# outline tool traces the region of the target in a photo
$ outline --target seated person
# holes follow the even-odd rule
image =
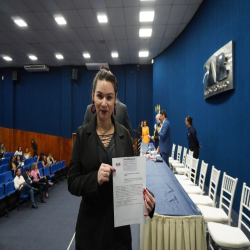
[[[47,160],[46,155],[44,155],[42,159],[41,158],[43,168],[47,166],[49,166],[53,163],[47,162]]]
[[[37,161],[37,162],[42,161],[44,154],[42,151],[40,154],[40,156],[38,156]]]
[[[15,162],[14,162],[16,166],[16,168],[22,167],[24,164],[21,160],[21,159],[20,155],[17,155],[15,159]]]
[[[14,156],[21,155],[22,155],[22,152],[21,147],[20,145],[17,149],[17,150],[14,155]]]
[[[28,167],[27,166],[26,171],[23,175],[24,179],[25,179],[26,183],[35,188],[39,190],[41,201],[41,203],[47,203],[43,200],[43,196],[41,184],[32,180],[35,178],[31,175],[31,169],[32,168]],[[46,187],[45,189],[45,194],[46,192]]]
[[[44,175],[43,179],[40,175],[39,169],[37,168],[37,164],[35,163],[32,164],[32,169],[31,174],[33,177],[33,181],[37,182],[43,185],[44,186],[46,198],[48,198],[49,197],[48,192],[48,185],[53,185],[53,183],[48,183],[48,181],[46,177]]]
[[[3,158],[5,153],[6,153],[6,148],[5,150],[4,144],[5,143],[1,142],[0,147],[0,159]]]
[[[49,153],[47,159],[47,163],[51,163],[52,164],[56,163],[56,162],[53,158],[51,154],[52,153]]]
[[[26,147],[25,152],[23,156],[23,159],[27,159],[31,157],[31,152],[30,154],[28,147],[27,149]]]
[[[15,189],[19,191],[20,193],[20,195],[29,194],[32,204],[32,208],[38,208],[35,204],[33,189],[33,187],[32,187],[26,183],[22,175],[21,174],[21,169],[17,169],[16,174],[16,178],[15,176],[14,183]]]
[[[8,171],[11,171],[12,172],[12,176],[14,176],[14,173],[16,169],[15,158],[15,157],[13,154],[10,158],[10,160],[8,166]]]

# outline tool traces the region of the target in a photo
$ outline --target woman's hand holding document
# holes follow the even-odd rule
[[[113,185],[114,207],[114,226],[116,227],[133,224],[146,224],[146,217],[152,210],[154,206],[154,199],[151,195],[146,189],[146,161],[145,157],[126,157],[124,158],[112,158],[112,166],[117,170],[113,174]]]

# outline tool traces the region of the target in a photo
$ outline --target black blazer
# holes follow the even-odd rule
[[[128,114],[126,105],[122,103],[119,101],[117,101],[116,104],[116,115],[114,115],[114,119],[119,123],[125,127],[129,132],[132,138],[133,138],[133,133],[130,120]],[[94,116],[91,112],[91,106],[93,105],[88,105],[85,113],[83,125],[85,125],[91,121],[94,120],[95,114]]]
[[[97,174],[101,163],[98,157],[98,136],[96,132],[96,114],[94,119],[91,122],[78,128],[70,162],[68,177],[68,189],[72,195],[82,196],[82,199],[79,211],[76,228],[76,245],[83,248],[85,250],[92,249],[108,249],[107,247],[111,238],[119,239],[120,242],[128,242],[128,249],[131,249],[131,237],[130,226],[117,227],[114,231],[113,192],[111,180],[99,186],[97,180]],[[133,149],[129,132],[112,117],[112,121],[115,127],[115,133],[114,133],[116,157],[126,157],[133,156]]]

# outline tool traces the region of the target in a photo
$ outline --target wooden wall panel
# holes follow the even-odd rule
[[[60,158],[61,160],[65,160],[66,166],[69,166],[70,158],[71,158],[72,146],[72,140],[70,139],[62,138],[61,136],[60,149]]]
[[[10,152],[12,150],[13,140],[13,129],[6,128],[0,127],[0,142],[4,142],[5,147],[8,152]]]
[[[65,160],[68,167],[71,155],[72,147],[72,143],[71,139],[68,139],[56,136],[49,135],[31,132],[19,130],[11,129],[4,128],[0,127],[0,142],[4,142],[7,152],[16,151],[19,145],[22,147],[22,151],[24,152],[26,147],[28,147],[30,152],[33,154],[33,150],[31,146],[31,140],[33,137],[38,146],[38,155],[42,152],[47,156],[50,152],[54,159],[58,161]]]

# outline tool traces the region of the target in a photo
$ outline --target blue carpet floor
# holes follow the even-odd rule
[[[49,194],[50,198],[44,200],[48,203],[44,204],[40,203],[40,199],[39,195],[35,195],[36,205],[40,208],[36,209],[32,209],[30,200],[25,204],[21,205],[20,210],[14,209],[9,214],[9,218],[4,217],[0,218],[0,250],[22,250],[32,248],[32,249],[41,250],[60,249],[67,250],[69,244],[74,233],[77,216],[80,202],[80,198],[70,194],[67,189],[67,181],[65,180],[60,182],[60,185],[55,184],[55,187],[49,189]]]
[[[49,189],[49,199],[43,199],[48,203],[44,204],[40,203],[40,199],[39,195],[35,195],[36,205],[40,208],[32,210],[30,201],[21,205],[20,210],[14,209],[10,212],[8,218],[2,217],[0,219],[0,250],[22,250],[31,248],[38,250],[68,250],[75,250],[75,240],[73,240],[71,246],[69,246],[75,231],[75,227],[81,198],[79,197],[73,196],[68,192],[66,179],[58,184],[60,185],[55,184],[55,187]],[[139,238],[140,236],[139,225],[131,225],[132,237],[132,244],[133,250],[139,250]]]

